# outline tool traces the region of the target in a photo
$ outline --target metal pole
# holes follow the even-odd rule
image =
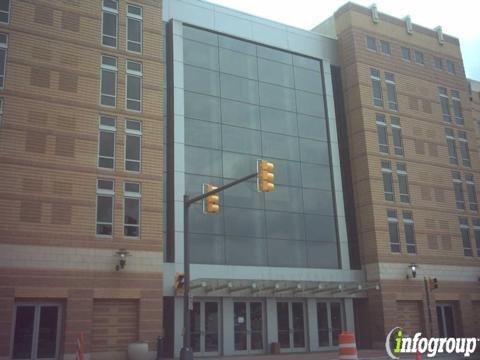
[[[431,311],[430,292],[429,294],[430,291],[427,278],[425,276],[424,279],[424,284],[426,295],[426,300],[428,312],[428,317],[430,334],[429,335],[431,338],[433,335],[433,324]]]
[[[190,305],[190,262],[189,231],[189,208],[190,204],[188,195],[184,195],[184,305],[184,321],[183,348],[181,349],[180,358],[182,360],[193,360],[193,352],[190,346],[190,318],[191,314]]]

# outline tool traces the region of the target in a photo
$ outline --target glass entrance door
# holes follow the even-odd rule
[[[33,360],[54,360],[58,358],[58,353],[61,318],[60,305],[47,303],[43,304],[25,303],[17,303],[15,311],[15,323],[13,339],[12,359]]]
[[[455,330],[454,309],[451,304],[441,304],[436,306],[437,313],[437,317],[439,333],[439,337],[455,337]]]
[[[193,310],[191,316],[191,345],[195,354],[200,356],[205,355],[219,355],[219,330],[220,326],[219,305],[218,301],[198,301],[194,303]]]
[[[330,347],[338,345],[338,337],[342,329],[342,319],[341,302],[331,302],[323,301],[317,303],[317,317],[318,335],[319,347]]]
[[[277,315],[278,337],[281,351],[305,351],[306,347],[305,332],[305,319],[304,302],[289,301],[287,302],[277,302]]]
[[[260,353],[264,351],[263,338],[263,306],[262,302],[234,302],[234,346],[235,352],[244,353]]]

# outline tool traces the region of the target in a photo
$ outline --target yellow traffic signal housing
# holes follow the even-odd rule
[[[438,289],[438,279],[436,278],[430,278],[428,279],[430,290],[433,290]]]
[[[220,209],[220,204],[219,206],[220,198],[218,193],[216,193],[205,198],[203,202],[204,206],[204,213],[218,213]],[[219,187],[209,184],[204,184],[203,194],[204,192],[204,194],[214,190],[218,188]]]
[[[185,277],[184,273],[180,273],[176,272],[175,275],[174,287],[177,293],[180,292],[182,292],[184,289],[185,281]]]
[[[274,164],[265,160],[257,160],[257,169],[258,177],[257,182],[258,186],[258,190],[264,192],[269,192],[274,191],[275,187],[274,182]]]

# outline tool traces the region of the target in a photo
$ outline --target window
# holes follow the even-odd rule
[[[376,52],[377,50],[377,46],[376,39],[374,37],[367,35],[366,37],[367,49],[371,50]]]
[[[0,22],[9,24],[10,1],[11,0],[0,0]]]
[[[115,143],[116,119],[109,116],[102,115],[100,116],[99,133],[98,158],[98,167],[105,168],[114,169]]]
[[[454,62],[450,60],[446,60],[447,71],[451,74],[455,75],[456,73],[455,64]]]
[[[416,252],[416,244],[414,226],[413,216],[411,211],[403,211],[403,217],[404,227],[405,237],[406,243],[407,253],[411,254],[415,254]]]
[[[378,137],[379,149],[380,152],[385,153],[389,153],[388,139],[387,130],[387,125],[385,119],[385,115],[376,113],[376,121]]]
[[[6,67],[7,57],[8,39],[8,35],[3,33],[0,33],[0,89],[3,89],[5,85]]]
[[[381,168],[384,186],[384,192],[385,200],[390,201],[394,201],[395,197],[393,185],[393,179],[392,175],[391,162],[387,160],[381,160]]]
[[[397,211],[393,209],[387,209],[387,214],[388,226],[389,236],[390,242],[391,252],[398,253],[402,252],[401,251],[400,239],[399,234],[397,214]]]
[[[474,211],[478,211],[478,206],[476,192],[475,184],[473,174],[465,174],[465,179],[468,198],[469,202],[470,210]]]
[[[471,162],[470,158],[468,142],[466,132],[464,131],[458,131],[458,136],[460,151],[462,158],[462,162],[465,167],[471,167]]]
[[[141,137],[142,133],[141,128],[141,122],[134,120],[126,120],[125,137],[125,170],[130,171],[134,171],[139,172],[141,168]]]
[[[380,74],[379,70],[371,68],[370,70],[372,83],[373,95],[373,101],[374,105],[379,107],[383,107],[383,98],[381,84]]]
[[[463,244],[464,252],[464,256],[473,256],[472,246],[470,237],[470,233],[468,219],[464,217],[459,217],[460,229]]]
[[[477,256],[480,257],[480,218],[473,218],[474,232],[475,243],[476,245]]]
[[[465,209],[465,204],[464,195],[461,176],[460,172],[456,171],[453,171],[452,174],[453,181],[453,185],[456,202],[456,208],[459,209]]]
[[[397,111],[398,109],[396,90],[395,80],[394,75],[393,73],[385,72],[385,81],[387,90],[388,104],[390,110],[393,111]]]
[[[0,128],[3,127],[4,117],[4,103],[5,101],[3,97],[0,97]]]
[[[443,70],[443,59],[439,57],[435,56],[434,56],[433,60],[434,66],[436,69]]]
[[[138,62],[127,60],[126,93],[126,110],[141,111],[142,87],[142,64]]]
[[[115,57],[107,56],[102,56],[101,73],[101,105],[116,107],[117,83],[117,60]]]
[[[411,52],[410,48],[404,47],[402,47],[401,50],[402,55],[402,59],[407,62],[411,62]]]
[[[102,13],[102,45],[104,46],[116,48],[117,47],[118,25],[118,0],[103,0]]]
[[[415,63],[419,64],[424,65],[424,57],[423,52],[422,52],[418,50],[414,50],[414,57]]]
[[[438,87],[440,101],[442,109],[443,119],[446,122],[451,123],[451,116],[447,89],[443,87]]]
[[[390,43],[388,41],[380,40],[380,44],[381,50],[384,55],[386,55],[390,56],[391,54],[391,50]]]
[[[476,127],[476,131],[477,135],[480,135],[480,120],[474,120]]]
[[[464,121],[461,104],[459,91],[457,90],[451,90],[452,105],[456,123],[459,125],[463,126],[464,125]]]
[[[445,132],[447,144],[449,155],[449,159],[451,164],[458,164],[458,160],[456,146],[453,130],[449,128],[445,128]]]
[[[397,117],[393,117],[392,115],[391,120],[392,133],[393,137],[394,153],[397,155],[402,156],[404,155],[404,151],[402,137],[402,132],[400,124],[400,119]]]
[[[130,51],[140,53],[142,52],[142,46],[143,24],[143,11],[142,7],[134,5],[128,5],[127,12],[127,50]]]
[[[129,182],[125,182],[124,185],[124,236],[129,237],[140,237],[140,184],[136,183]]]
[[[397,163],[397,174],[399,186],[400,201],[402,202],[409,203],[410,201],[408,182],[408,178],[406,168],[406,164],[404,163]]]
[[[114,194],[114,180],[97,179],[97,209],[96,232],[97,235],[106,235],[111,236],[113,228],[113,210],[114,202],[113,204]]]

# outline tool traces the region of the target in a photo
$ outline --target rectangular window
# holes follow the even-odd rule
[[[439,95],[439,97],[442,109],[443,119],[446,122],[451,123],[451,116],[449,102],[448,93],[446,88],[442,87],[438,87]]]
[[[375,38],[371,36],[367,35],[366,38],[367,48],[370,50],[377,52],[377,43]]]
[[[5,86],[6,68],[7,60],[8,36],[8,35],[4,33],[0,33],[0,89],[3,89]]]
[[[462,156],[462,162],[465,167],[471,167],[471,162],[468,143],[467,136],[465,131],[460,131],[459,129],[458,134],[458,138],[461,156]]]
[[[390,242],[391,252],[396,253],[400,253],[401,251],[400,239],[399,234],[397,214],[397,211],[393,209],[387,209],[387,214],[388,226],[389,236]]]
[[[126,110],[141,111],[142,91],[142,79],[143,75],[142,68],[142,63],[128,60],[126,66],[127,70],[126,83]]]
[[[389,153],[388,139],[387,130],[387,126],[385,118],[385,115],[376,113],[376,123],[378,136],[379,150],[380,152],[385,153]]]
[[[140,237],[140,183],[125,182],[124,185],[124,237]]]
[[[457,124],[462,126],[464,125],[464,121],[459,92],[458,90],[451,90],[451,94],[453,113],[454,111],[455,120]]]
[[[117,83],[117,60],[115,57],[107,56],[102,56],[101,73],[101,105],[116,107]]]
[[[409,190],[408,181],[408,177],[406,169],[406,164],[404,163],[397,163],[397,174],[399,186],[400,201],[402,202],[409,203],[410,201]]]
[[[117,47],[118,25],[118,0],[103,0],[102,11],[102,45],[105,46],[115,48]]]
[[[410,48],[404,47],[402,47],[401,50],[402,55],[402,59],[407,62],[411,62],[411,52]]]
[[[142,134],[141,123],[140,121],[132,120],[126,120],[125,135],[125,170],[139,172],[141,168],[141,138]]]
[[[379,70],[371,68],[370,70],[372,83],[373,95],[373,101],[374,105],[379,107],[383,107],[383,99],[381,83],[380,74]]]
[[[436,69],[443,70],[443,59],[439,57],[435,56],[434,56],[433,60],[434,64],[434,66]]]
[[[10,7],[10,0],[0,0],[0,22],[8,24],[9,23]]]
[[[402,137],[402,132],[400,124],[400,119],[397,117],[392,116],[391,119],[391,123],[393,139],[394,151],[396,155],[402,156],[404,155],[404,151]]]
[[[478,211],[478,206],[474,178],[473,174],[465,174],[465,180],[467,192],[469,203],[470,210],[474,211]]]
[[[106,235],[111,236],[113,231],[113,227],[114,189],[114,180],[97,179],[97,205],[96,228],[96,235]]]
[[[451,164],[458,164],[458,160],[456,146],[453,130],[449,128],[445,128],[445,132],[447,144],[449,155],[449,160]]]
[[[98,157],[98,167],[105,168],[113,169],[115,160],[115,142],[116,122],[116,118],[104,115],[100,115],[99,134]]]
[[[390,44],[389,42],[384,40],[380,40],[380,44],[382,53],[389,56],[391,55],[391,49]]]
[[[480,257],[480,218],[473,218],[474,232],[475,241],[476,249],[477,256]]]
[[[387,90],[388,103],[390,111],[397,111],[398,109],[396,87],[394,75],[393,73],[385,72],[385,82]]]
[[[459,217],[460,229],[463,244],[464,252],[464,256],[473,256],[472,246],[470,237],[470,233],[468,219],[464,217]]]
[[[422,52],[418,50],[414,50],[414,57],[415,63],[419,64],[424,65],[424,56],[423,52]]]
[[[391,162],[387,160],[381,160],[381,168],[384,186],[384,192],[385,200],[390,201],[394,201],[395,197],[393,185],[393,179],[391,166]]]
[[[142,7],[134,5],[128,5],[127,12],[127,50],[130,51],[140,53],[142,52],[143,24],[143,11]]]
[[[452,171],[453,185],[456,202],[456,208],[459,209],[465,209],[465,202],[463,189],[461,176],[460,172],[456,171]]]
[[[407,253],[411,254],[415,254],[416,252],[416,244],[414,226],[413,216],[411,211],[403,211],[403,216],[404,228]]]
[[[456,74],[455,64],[454,62],[450,60],[446,60],[447,70],[450,73],[454,75]]]

